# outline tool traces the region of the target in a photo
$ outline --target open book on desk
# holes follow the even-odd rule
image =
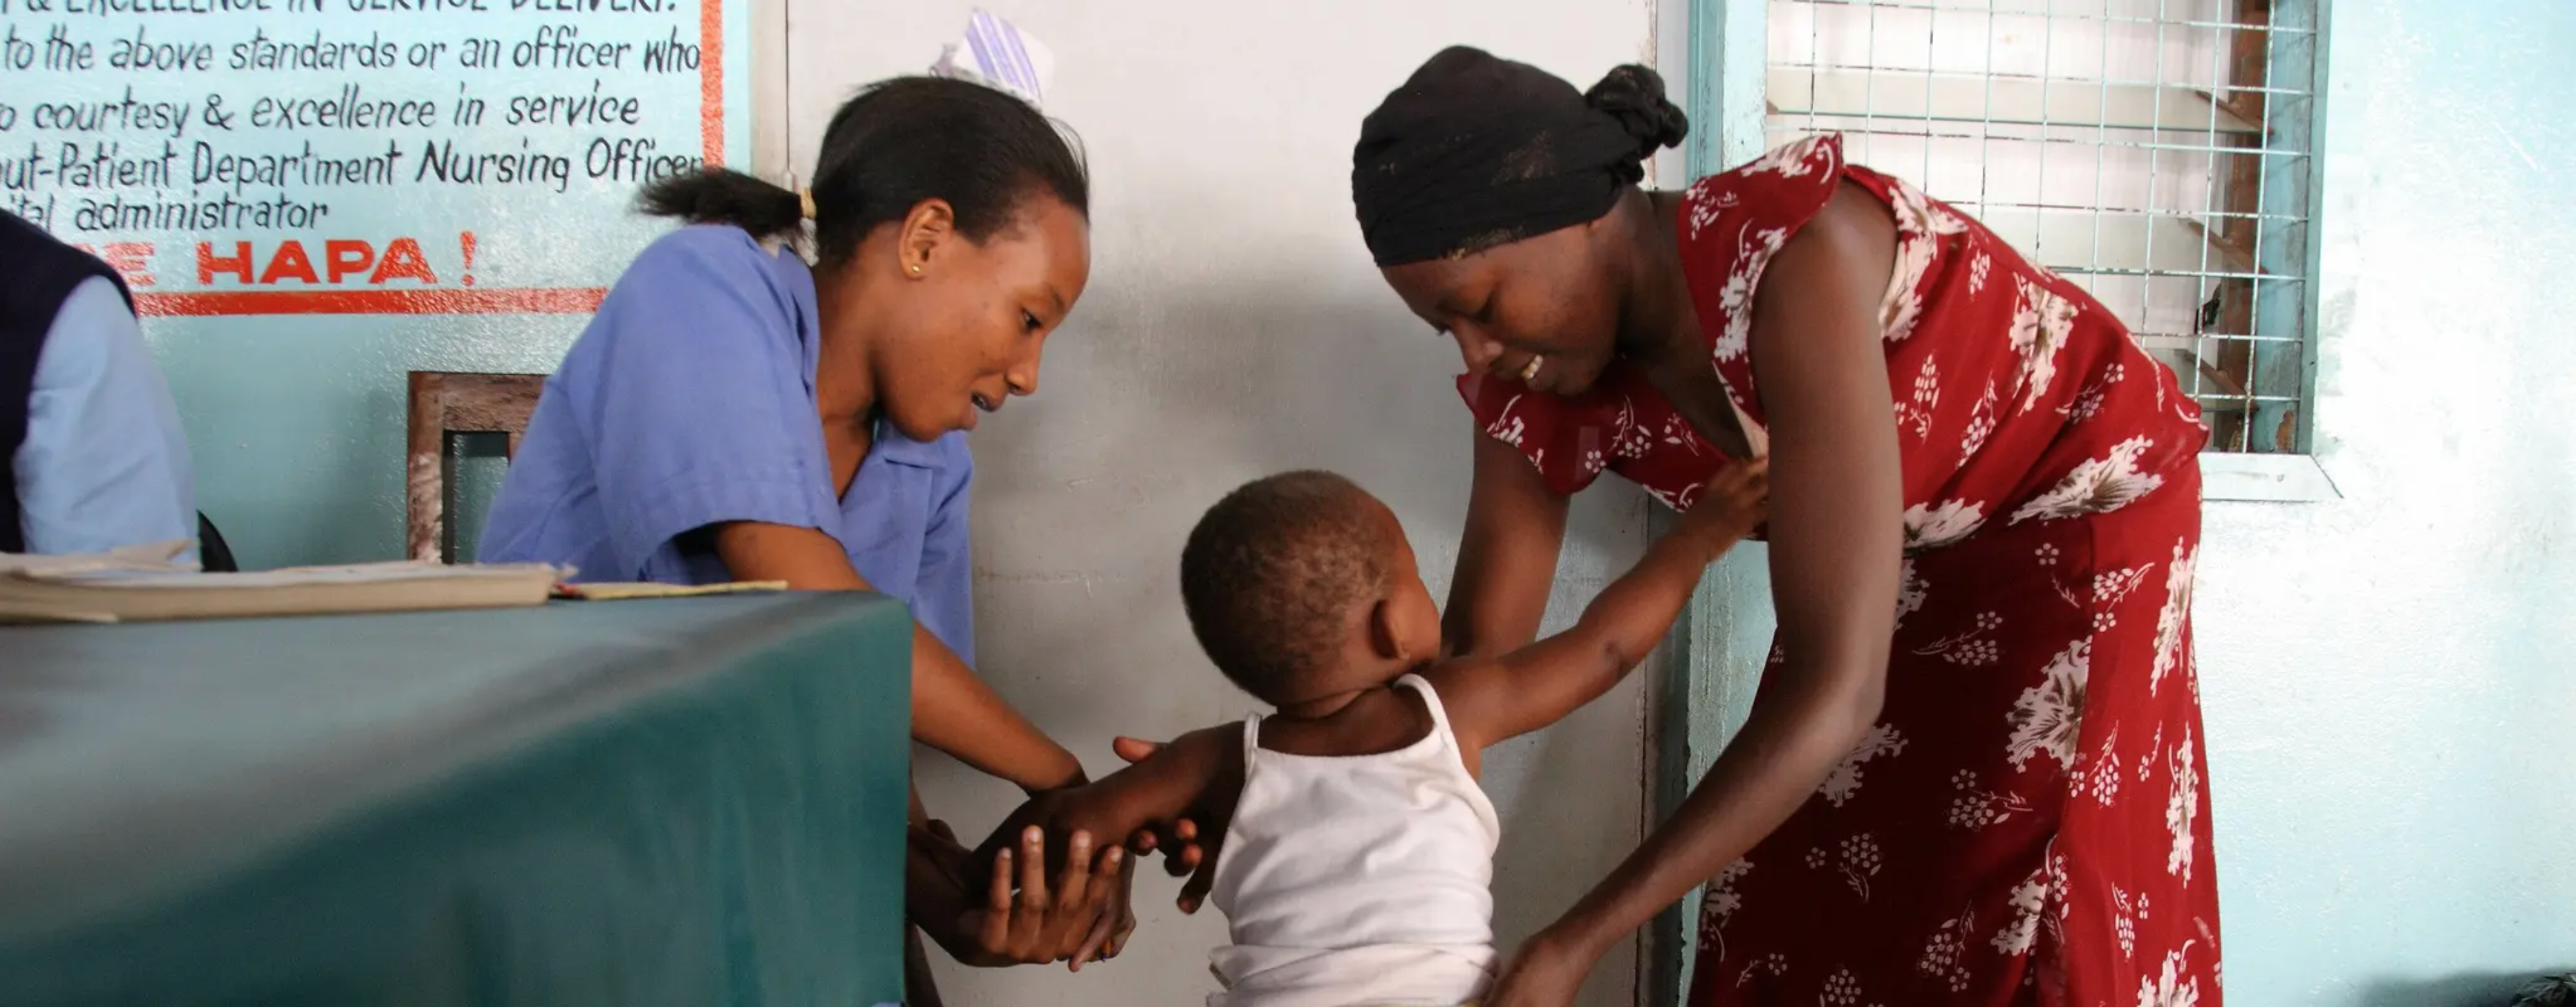
[[[0,554],[0,623],[88,622],[99,623],[475,608],[542,606],[573,570],[546,564],[450,565],[410,562],[295,568],[249,573],[205,573],[175,559],[185,552],[186,543],[167,543],[75,557]]]

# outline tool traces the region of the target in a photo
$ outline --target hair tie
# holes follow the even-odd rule
[[[802,218],[810,221],[816,218],[816,205],[810,187],[798,190],[798,196],[800,200],[800,210]]]

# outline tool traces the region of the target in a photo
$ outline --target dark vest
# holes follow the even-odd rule
[[[78,285],[93,277],[108,276],[131,306],[132,298],[119,275],[103,261],[59,241],[45,231],[12,214],[0,210],[0,552],[24,552],[23,524],[12,461],[27,435],[33,380],[44,342],[61,305]]]

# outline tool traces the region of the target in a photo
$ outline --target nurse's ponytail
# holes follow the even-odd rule
[[[639,198],[642,211],[648,215],[681,219],[692,224],[735,225],[759,239],[795,237],[803,217],[800,194],[742,172],[719,169],[664,178],[649,185]]]
[[[825,131],[809,191],[802,194],[735,171],[717,170],[668,178],[649,185],[640,198],[643,212],[699,223],[736,226],[759,238],[799,238],[801,220],[811,218],[818,259],[827,267],[844,264],[874,227],[901,220],[923,201],[940,198],[950,204],[958,231],[978,243],[1015,222],[1029,196],[1047,195],[1088,216],[1088,170],[1070,132],[1015,96],[977,83],[934,77],[900,77],[869,84],[838,110]]]

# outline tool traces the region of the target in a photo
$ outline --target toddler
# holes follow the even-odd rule
[[[1313,471],[1271,476],[1238,489],[1209,510],[1189,536],[1182,558],[1183,599],[1193,631],[1221,673],[1276,711],[1182,736],[1144,761],[1085,787],[1042,795],[1015,813],[983,848],[992,857],[1031,826],[1119,837],[1184,818],[1225,827],[1204,841],[1215,861],[1210,893],[1229,921],[1231,944],[1213,951],[1211,965],[1224,990],[1209,997],[1210,1007],[1333,1007],[1467,1004],[1483,993],[1495,970],[1489,887],[1499,822],[1477,779],[1483,748],[1555,722],[1611,688],[1664,638],[1706,567],[1764,518],[1766,475],[1759,462],[1722,470],[1674,530],[1593,601],[1573,628],[1508,654],[1443,658],[1439,615],[1393,512],[1346,478]]]

